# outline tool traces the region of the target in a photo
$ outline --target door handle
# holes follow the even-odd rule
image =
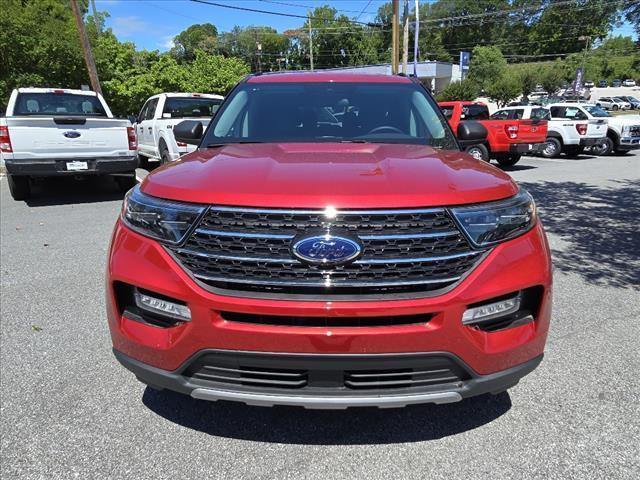
[[[148,132],[152,133],[150,132],[152,132],[152,127],[148,127]]]

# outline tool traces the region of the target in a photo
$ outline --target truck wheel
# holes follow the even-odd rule
[[[161,165],[163,165],[171,162],[171,158],[167,147],[164,143],[161,143],[159,148],[160,152],[161,159],[160,161]]]
[[[128,191],[132,188],[137,185],[137,180],[135,171],[128,174],[124,174],[120,175],[114,177],[117,183],[120,190],[124,192]]]
[[[604,156],[608,155],[613,151],[615,147],[614,143],[612,139],[606,136],[603,143],[599,145],[592,146],[591,152],[595,155],[600,156]]]
[[[540,154],[545,158],[554,158],[558,156],[561,152],[562,148],[562,144],[557,138],[553,137],[548,137],[545,142],[545,145]]]
[[[500,157],[497,158],[498,164],[502,167],[510,167],[515,165],[520,160],[521,156],[522,155],[510,155],[506,156]]]
[[[29,198],[31,194],[30,184],[29,181],[29,177],[25,176],[16,176],[9,174],[7,176],[10,193],[13,199],[17,201],[25,200]]]
[[[489,153],[487,148],[482,143],[477,145],[473,145],[466,148],[465,151],[467,153],[478,160],[489,161]]]

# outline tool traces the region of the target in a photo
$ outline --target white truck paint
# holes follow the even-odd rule
[[[608,113],[594,104],[580,104],[579,106],[590,119],[606,119],[608,124],[607,135],[602,144],[597,146],[592,147],[592,153],[599,155],[607,155],[613,152],[618,153],[623,153],[631,150],[640,148],[640,115],[633,115],[613,116]]]
[[[573,156],[582,153],[584,148],[603,144],[607,134],[607,119],[589,117],[579,103],[558,103],[542,107],[533,105],[529,106],[520,106],[506,107],[500,110],[520,110],[519,118],[530,119],[534,110],[538,116],[540,107],[549,110],[547,138],[546,146],[540,153],[543,157],[550,158],[557,157],[561,152]]]
[[[20,88],[13,91],[9,99],[5,116],[0,119],[0,154],[8,174],[10,190],[15,199],[26,199],[30,194],[30,178],[62,175],[101,174],[118,174],[116,179],[122,188],[129,188],[135,184],[135,169],[137,165],[135,131],[128,120],[115,118],[101,95],[84,90],[41,88]]]
[[[184,120],[196,120],[202,122],[205,129],[224,97],[219,95],[194,93],[162,93],[151,97],[146,101],[137,118],[135,127],[138,137],[138,153],[141,159],[153,159],[165,163],[176,160],[181,156],[195,150],[196,146],[176,142],[172,130],[175,125]]]

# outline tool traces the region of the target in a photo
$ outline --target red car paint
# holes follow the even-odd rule
[[[202,287],[159,242],[135,232],[119,218],[114,230],[108,257],[106,283],[107,314],[114,350],[136,361],[170,374],[204,350],[325,354],[405,354],[415,352],[446,352],[456,356],[476,374],[488,375],[523,364],[542,355],[551,316],[551,264],[548,244],[539,220],[529,232],[494,246],[488,254],[456,287],[440,295],[405,298],[307,300],[299,298],[258,298],[252,295],[224,295]],[[271,143],[229,146],[198,150],[149,174],[140,187],[144,194],[165,199],[206,205],[304,209],[379,209],[451,206],[490,202],[515,196],[519,188],[506,173],[459,151],[435,149],[426,145],[330,143]],[[462,314],[469,306],[534,286],[542,290],[534,322],[490,333],[461,324]],[[119,282],[187,303],[193,319],[166,329],[129,318],[118,304],[115,288]],[[225,320],[219,312],[316,317],[370,317],[394,315],[433,314],[432,320],[425,324],[367,327],[303,327],[238,323]],[[251,76],[250,83],[305,82],[375,82],[380,84],[410,82],[408,78],[389,76],[319,74]]]
[[[477,121],[486,127],[488,133],[486,146],[489,150],[492,159],[498,155],[511,154],[521,154],[527,152],[519,145],[537,145],[545,142],[547,131],[547,120],[497,120],[489,119],[489,114],[487,106],[481,102],[459,101],[439,102],[438,105],[444,110],[454,132],[457,132],[457,126],[469,116],[464,114],[464,110],[473,106],[486,113]]]

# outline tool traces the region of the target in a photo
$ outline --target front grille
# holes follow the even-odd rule
[[[392,354],[364,355],[321,355],[218,351],[200,354],[182,373],[186,378],[203,386],[255,391],[298,390],[300,394],[309,393],[336,394],[361,390],[375,391],[380,390],[415,391],[455,384],[471,378],[470,373],[451,357],[443,354],[418,354],[396,355]]]
[[[276,210],[211,207],[202,218],[196,228],[180,247],[172,247],[173,254],[191,274],[200,281],[214,288],[230,291],[283,294],[324,295],[420,293],[437,291],[452,285],[475,266],[483,252],[472,249],[446,210],[441,208],[401,210],[340,211],[330,217],[320,210]],[[292,256],[291,247],[296,239],[321,233],[346,236],[358,240],[362,247],[361,256],[351,263],[332,266],[307,264]]]

